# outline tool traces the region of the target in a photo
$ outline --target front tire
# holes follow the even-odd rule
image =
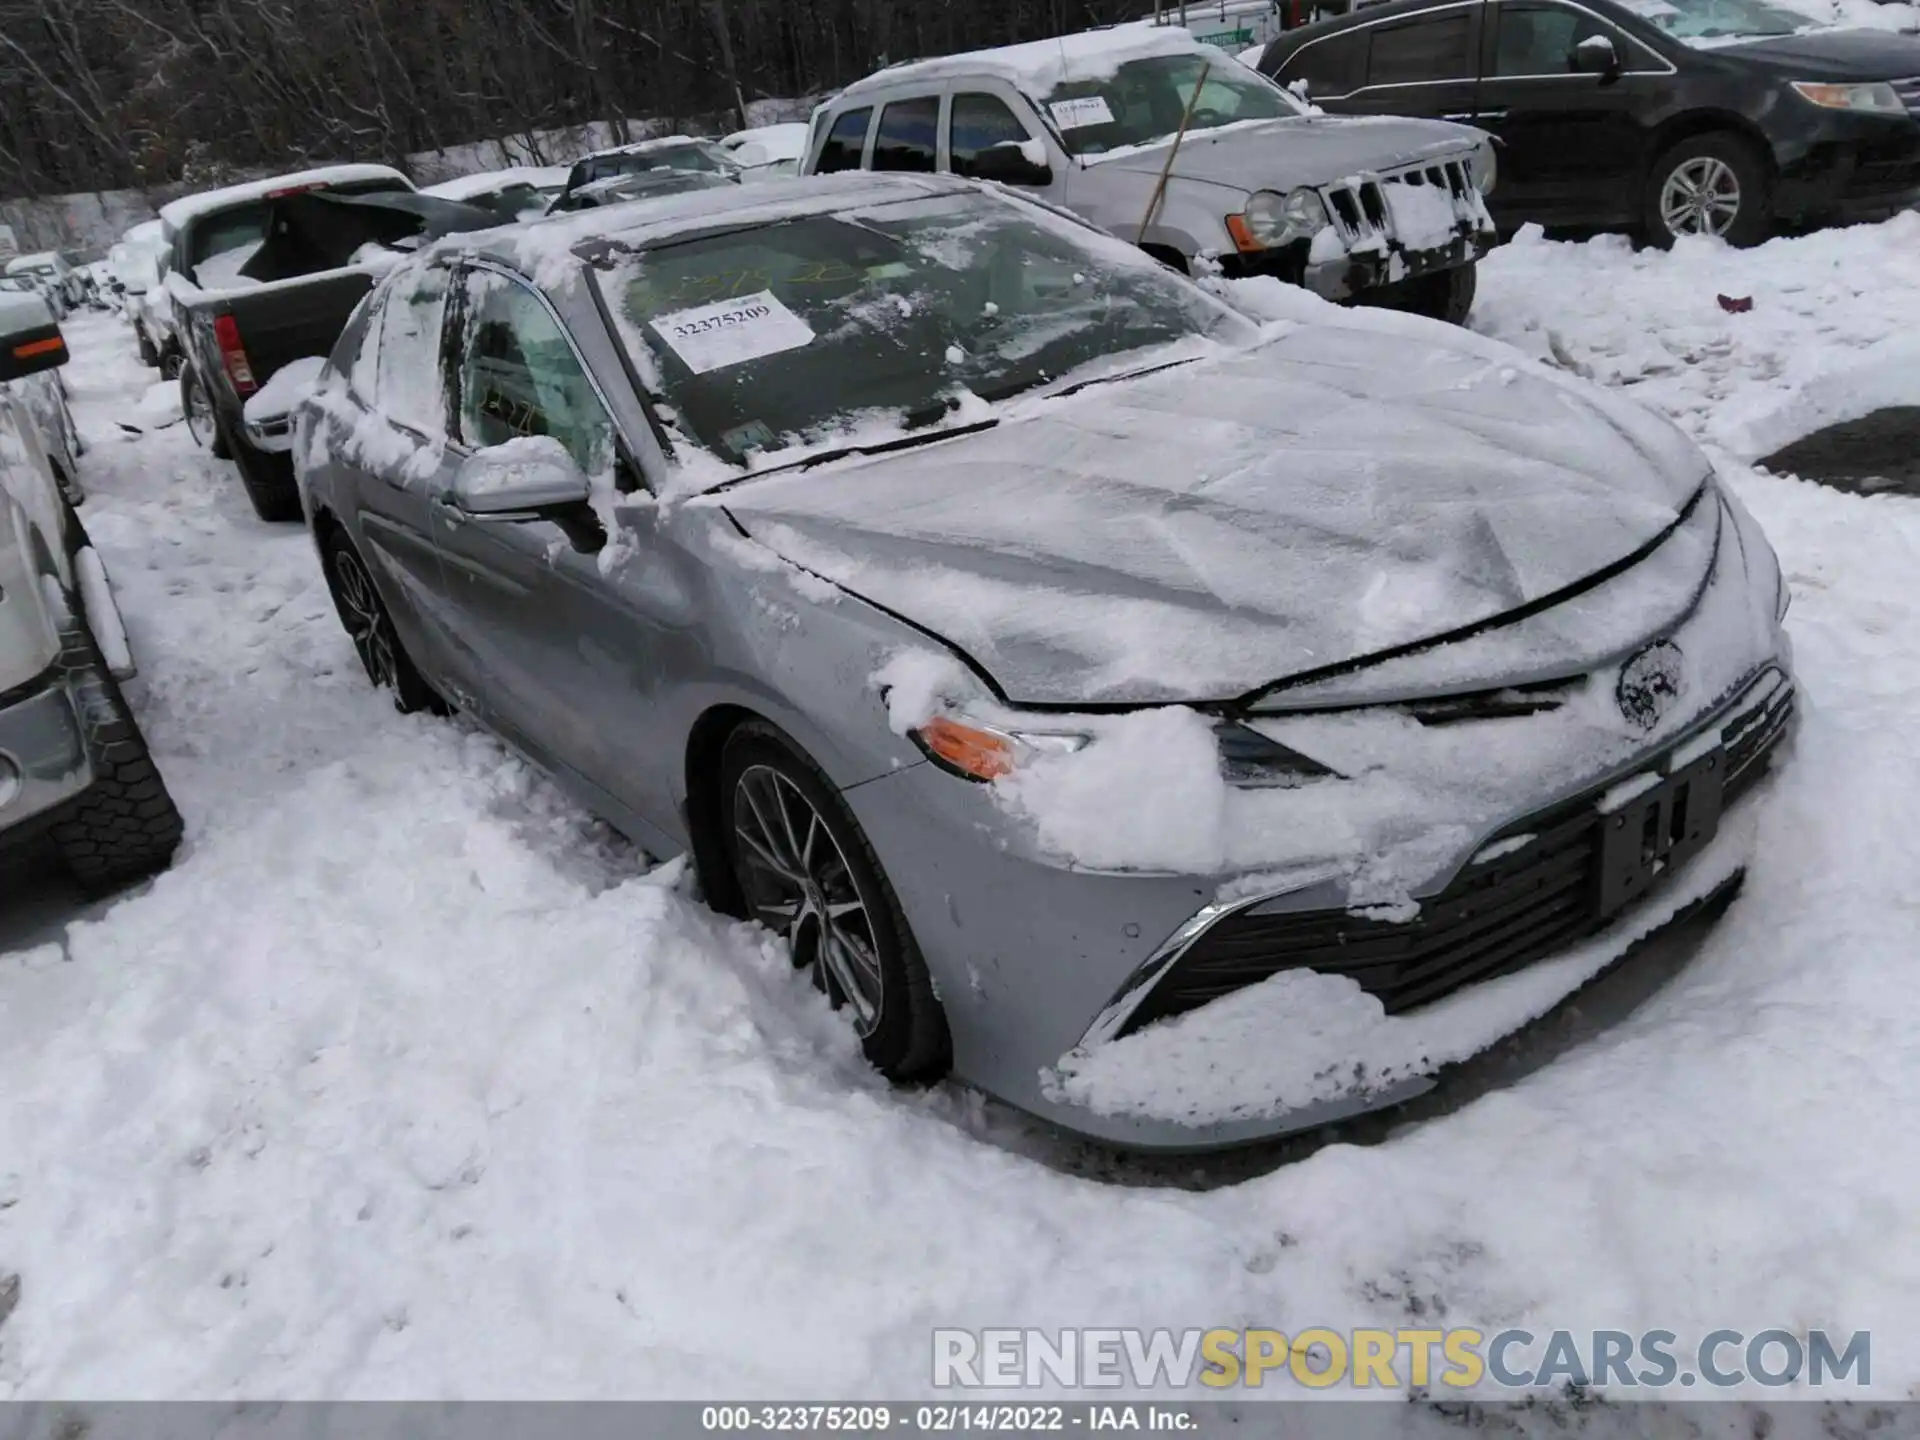
[[[726,743],[720,762],[721,826],[739,915],[759,921],[781,936],[796,967],[809,968],[836,1008],[849,1012],[868,1061],[896,1082],[936,1078],[949,1066],[950,1046],[945,1018],[923,958],[884,870],[850,809],[815,763],[775,726],[755,720],[736,729]]]
[[[1669,149],[1651,167],[1643,202],[1643,225],[1650,243],[1665,249],[1680,235],[1712,235],[1744,249],[1768,239],[1773,229],[1770,176],[1765,161],[1746,140],[1729,132],[1715,132],[1687,138]]]
[[[344,533],[334,527],[321,542],[323,570],[339,617],[374,687],[392,689],[395,708],[404,714],[422,710],[445,714],[446,707],[420,673],[405,650],[367,566]]]

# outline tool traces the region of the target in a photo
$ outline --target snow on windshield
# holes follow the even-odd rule
[[[791,451],[858,426],[868,436],[986,416],[979,406],[1044,386],[1108,359],[1224,329],[1252,338],[1251,327],[1131,248],[1007,202],[960,195],[886,206],[856,214],[814,216],[679,244],[597,274],[622,335],[675,428],[692,445],[732,465],[791,459]],[[830,367],[837,383],[821,386],[822,366]]]

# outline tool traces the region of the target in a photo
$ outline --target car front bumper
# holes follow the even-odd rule
[[[1858,218],[1888,214],[1920,203],[1920,113],[1906,119],[1820,111],[1788,141],[1775,141],[1780,171],[1773,197],[1774,212],[1783,219],[1822,218]]]
[[[1060,867],[975,838],[993,822],[988,794],[924,763],[844,792],[880,854],[916,856],[888,869],[932,974],[951,1028],[956,1076],[1067,1130],[1132,1149],[1197,1152],[1268,1139],[1398,1104],[1431,1088],[1434,1067],[1380,1068],[1300,1103],[1277,1104],[1252,1073],[1239,1088],[1237,1065],[1204,1058],[1205,1047],[1180,1046],[1198,1073],[1166,1075],[1167,1108],[1115,1106],[1075,1092],[1075,1070],[1105,1050],[1127,1065],[1175,1019],[1190,1033],[1226,1012],[1206,1007],[1289,971],[1351,977],[1372,1000],[1385,1026],[1454,1043],[1465,1032],[1432,1022],[1447,1005],[1484,1029],[1458,1058],[1486,1047],[1550,1008],[1641,940],[1738,878],[1753,814],[1752,790],[1793,723],[1794,686],[1784,653],[1655,749],[1564,798],[1488,832],[1459,866],[1416,891],[1420,914],[1409,923],[1350,910],[1346,878],[1321,868],[1261,877],[1259,886],[1223,902],[1222,876],[1105,873]],[[1620,848],[1602,833],[1613,820],[1641,828],[1672,823],[1672,771],[1711,760],[1727,767],[1718,830],[1708,829],[1711,851],[1678,848],[1647,893],[1619,906],[1602,901]],[[1528,1014],[1475,1022],[1471,1005],[1505,976],[1550,994]],[[1181,1096],[1224,1087],[1235,1102],[1213,1113],[1183,1113]],[[1262,1031],[1273,1049],[1289,1046],[1285,1002]],[[1605,805],[1644,776],[1670,782],[1626,804]],[[1721,744],[1703,748],[1701,736],[1721,730]]]
[[[94,777],[83,733],[65,683],[51,676],[0,698],[0,848],[32,837],[62,805],[87,789]]]

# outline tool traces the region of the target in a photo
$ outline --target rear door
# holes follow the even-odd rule
[[[1491,201],[1502,219],[1609,225],[1637,219],[1641,207],[1639,190],[1657,117],[1670,112],[1678,80],[1673,66],[1597,14],[1567,0],[1502,0],[1489,8],[1483,51],[1485,58],[1475,122],[1499,137],[1499,182]],[[1596,35],[1610,39],[1621,62],[1620,74],[1609,77],[1573,69],[1574,47]]]
[[[1483,4],[1472,0],[1360,25],[1309,42],[1289,58],[1278,75],[1283,84],[1305,77],[1311,100],[1336,114],[1398,115],[1471,121],[1475,112]]]
[[[328,418],[328,463],[347,467],[359,545],[410,655],[433,677],[445,677],[448,664],[447,594],[429,520],[429,497],[447,480],[446,407],[441,341],[451,273],[438,266],[397,275],[362,321],[358,345],[347,367],[348,403]]]

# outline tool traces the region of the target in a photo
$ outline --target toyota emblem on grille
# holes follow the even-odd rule
[[[1683,656],[1678,646],[1663,639],[1635,654],[1621,669],[1616,691],[1616,697],[1623,716],[1639,730],[1651,729],[1675,700],[1683,695],[1685,688]]]

